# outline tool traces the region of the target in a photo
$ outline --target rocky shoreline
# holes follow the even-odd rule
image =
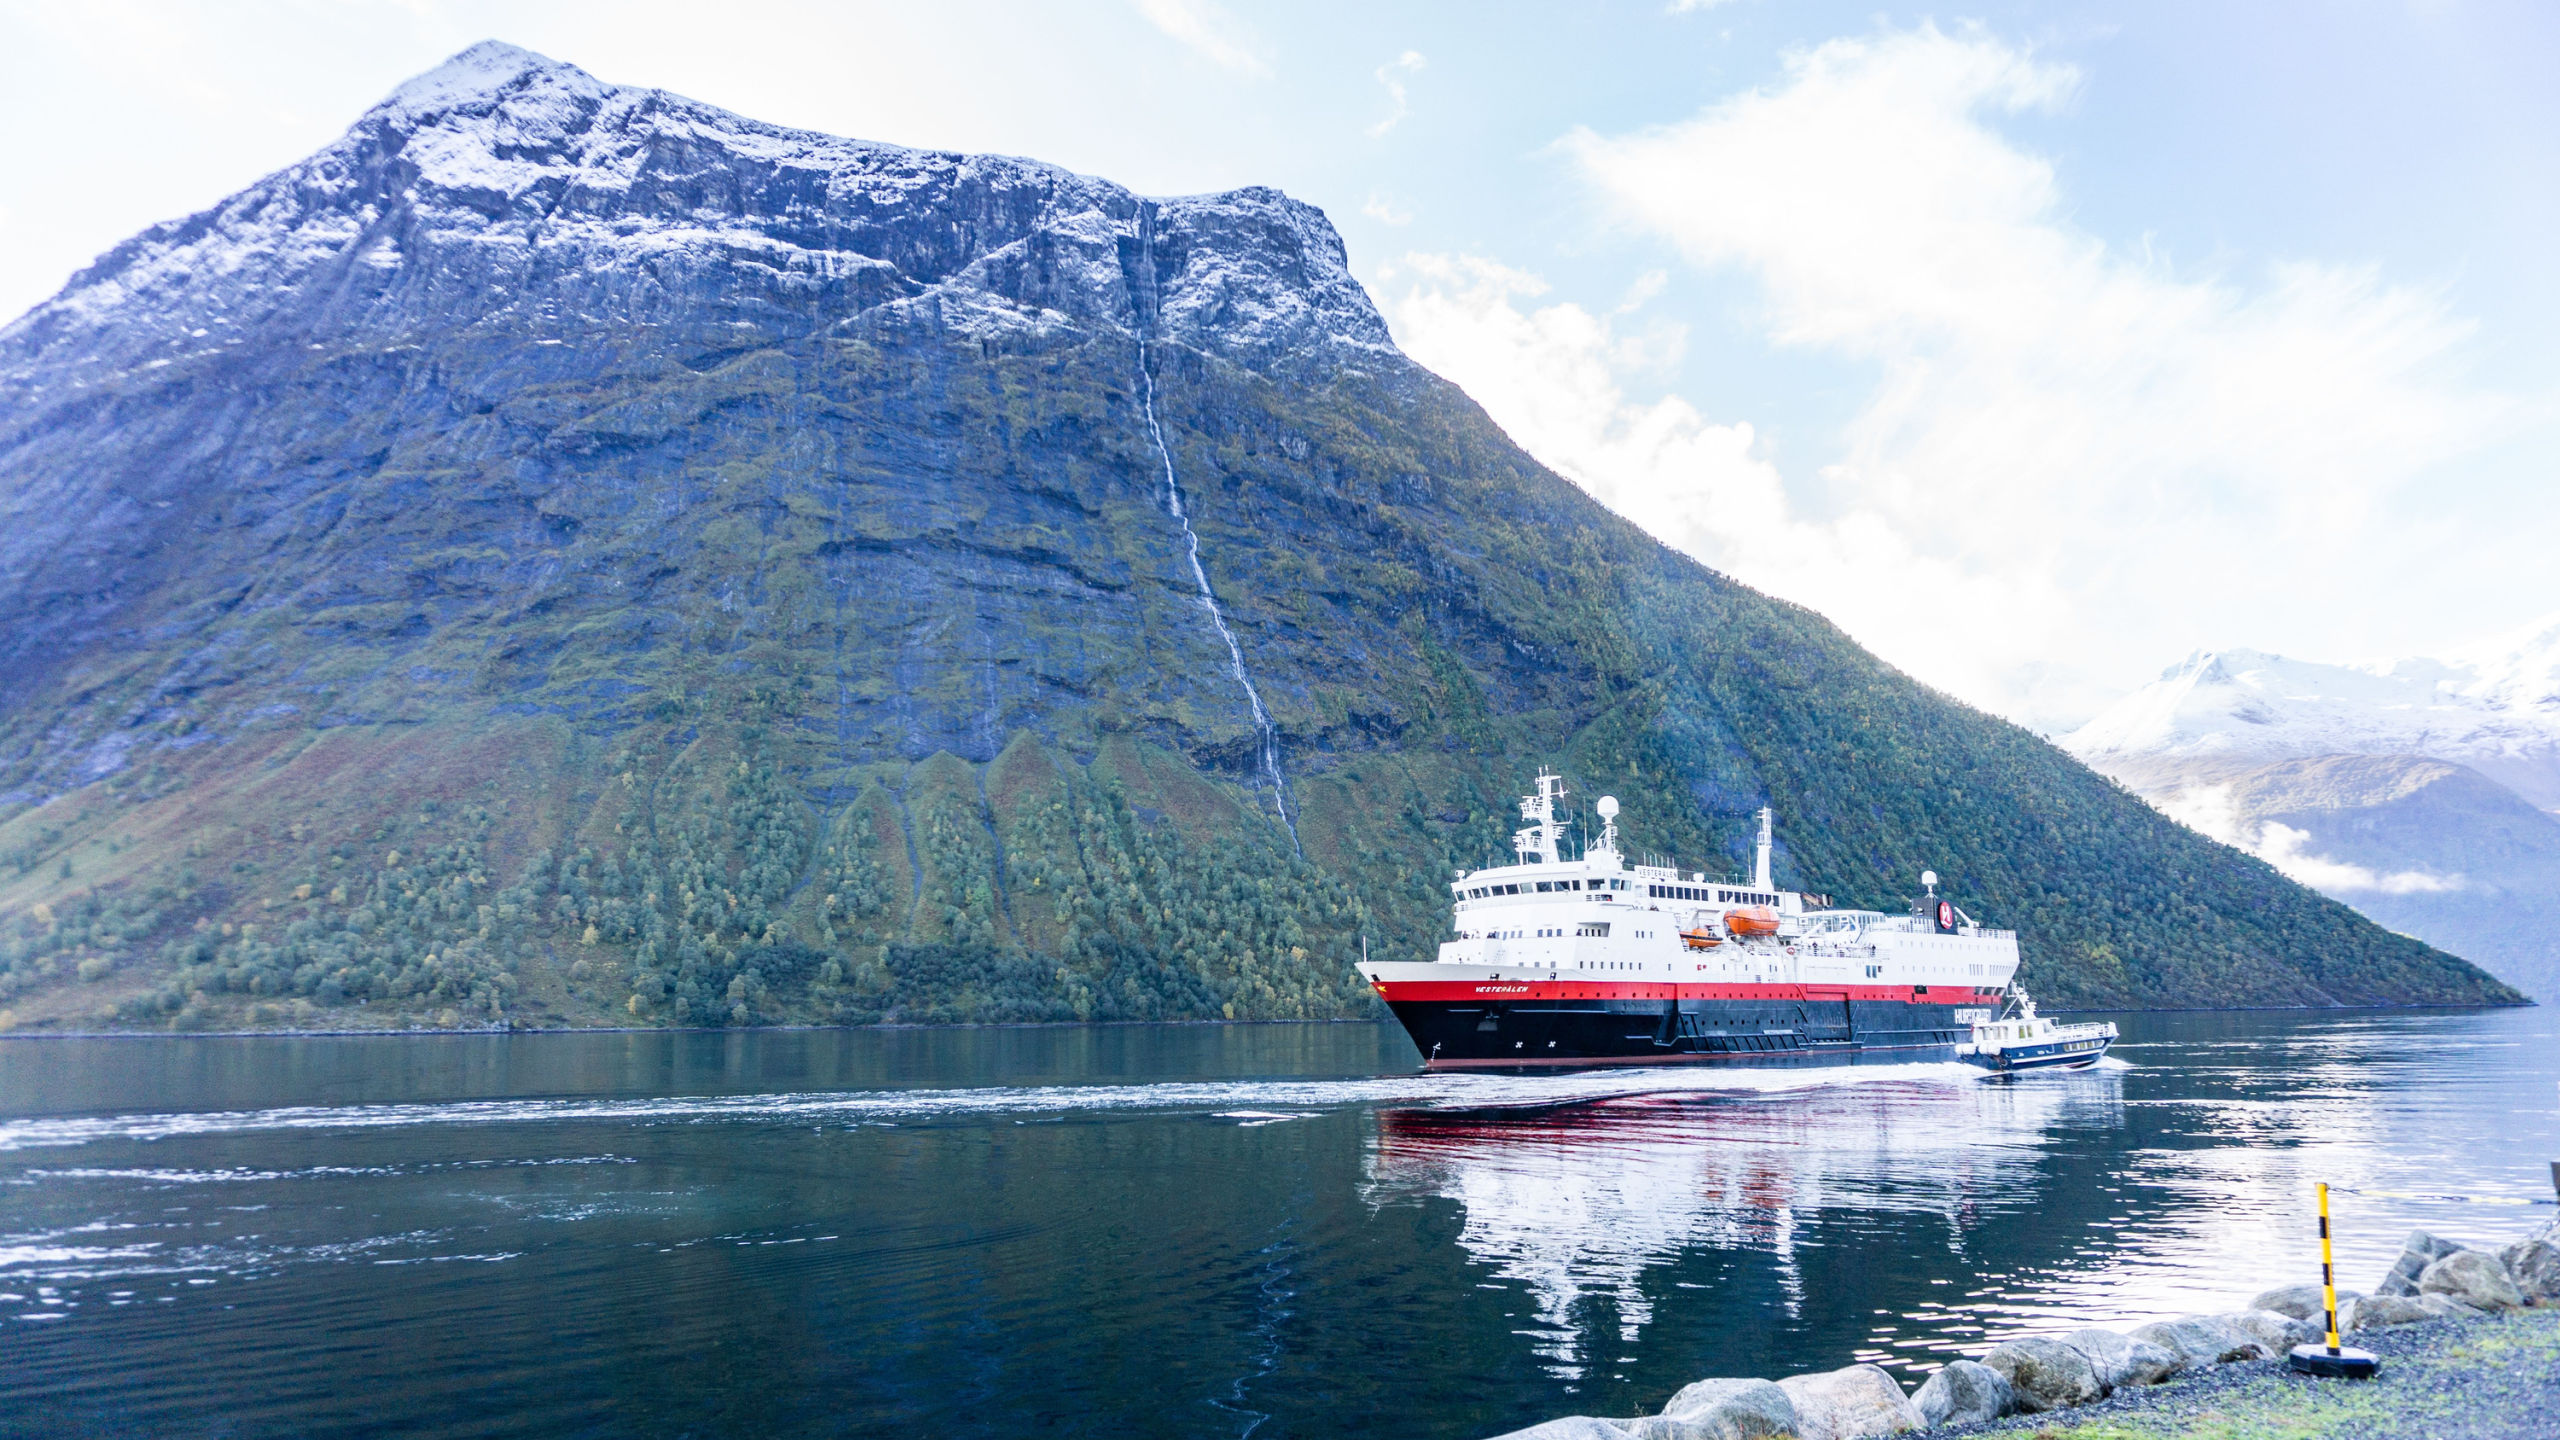
[[[2148,1417],[2142,1425],[2095,1428],[2101,1435],[2179,1435],[2190,1421],[2228,1420],[2227,1409],[2208,1405],[2182,1417],[2177,1399],[2255,1386],[2250,1404],[2299,1419],[2305,1386],[2363,1391],[2339,1418],[2355,1433],[2394,1433],[2365,1424],[2382,1396],[2434,1404],[2459,1377],[2459,1358],[2445,1343],[2394,1346],[2386,1333],[2402,1328],[2515,1316],[2533,1306],[2541,1311],[2503,1349],[2560,1352],[2560,1254],[2560,1221],[2496,1250],[2474,1248],[2418,1230],[2374,1293],[2339,1291],[2339,1327],[2385,1352],[2418,1356],[2424,1396],[2401,1384],[2301,1380],[2282,1363],[2290,1347],[2325,1339],[2324,1300],[2318,1285],[2290,1285],[2260,1292],[2239,1310],[2153,1322],[2124,1333],[2098,1328],[2006,1341],[1976,1360],[1951,1361],[1909,1394],[1880,1366],[1862,1365],[1781,1379],[1709,1378],[1684,1387],[1655,1415],[1630,1418],[1565,1417],[1502,1436],[1496,1440],[1857,1440],[1890,1435],[2069,1434],[2081,1427],[2059,1413],[2092,1407]],[[2514,1414],[2512,1428],[2487,1414],[2460,1433],[2482,1436],[2528,1433],[2529,1415],[2552,1413],[2538,1404]],[[2560,1393],[2560,1372],[2544,1365],[2531,1383]]]

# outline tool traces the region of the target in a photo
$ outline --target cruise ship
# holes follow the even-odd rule
[[[1795,1064],[1861,1059],[1950,1059],[1994,1013],[2019,963],[2015,932],[1983,925],[1937,891],[1935,874],[1923,873],[1924,897],[1908,915],[1842,908],[1771,883],[1772,814],[1761,810],[1753,878],[1747,883],[1663,865],[1628,863],[1620,851],[1615,797],[1598,799],[1599,836],[1577,856],[1567,857],[1562,780],[1542,769],[1521,805],[1514,863],[1457,875],[1452,884],[1454,934],[1431,960],[1363,962],[1359,968],[1434,1069],[1579,1068],[1680,1063]]]

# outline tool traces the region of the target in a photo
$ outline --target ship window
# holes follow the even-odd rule
[[[1552,888],[1552,882],[1541,881],[1535,883],[1535,890],[1539,893],[1548,893]]]

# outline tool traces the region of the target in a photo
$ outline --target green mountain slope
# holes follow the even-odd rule
[[[1462,394],[1393,353],[1321,217],[1267,191],[1160,203],[1028,162],[924,154],[780,131],[493,46],[395,94],[331,149],[209,213],[138,236],[0,336],[0,657],[17,679],[0,703],[0,1002],[19,1027],[1326,1017],[1369,1013],[1358,952],[1427,953],[1446,925],[1446,872],[1507,853],[1511,800],[1540,762],[1621,799],[1630,843],[1711,870],[1738,865],[1758,805],[1781,813],[1780,880],[1894,909],[1927,864],[1971,911],[2022,930],[2028,983],[2056,1004],[2512,1003],[2505,986],[2182,829],[2032,736],[1926,691],[1823,623],[1671,554],[1524,456]]]

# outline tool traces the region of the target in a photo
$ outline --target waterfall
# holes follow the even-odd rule
[[[1240,644],[1224,616],[1202,562],[1200,540],[1187,515],[1171,455],[1157,416],[1149,346],[1141,310],[1137,330],[1138,369],[1143,410],[1149,434],[1162,466],[1165,500],[1169,512],[1180,525],[1198,598],[1229,654],[1231,674],[1244,693],[1258,738],[1258,749],[1263,770],[1273,786],[1275,806],[1292,840],[1293,852],[1303,855],[1294,821],[1287,802],[1277,733],[1245,664]]]

